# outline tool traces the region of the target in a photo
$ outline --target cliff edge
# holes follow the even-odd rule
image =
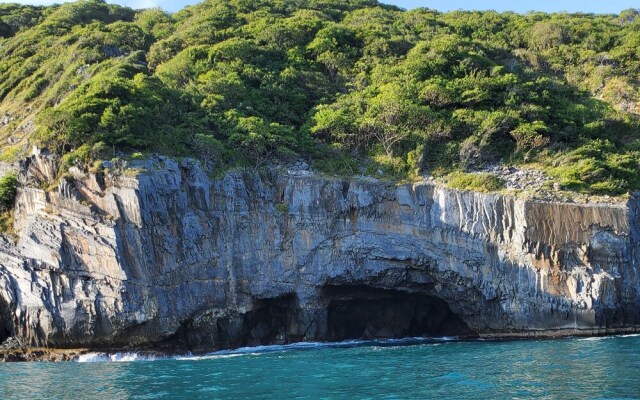
[[[456,335],[466,337],[552,336],[566,334],[598,334],[640,331],[640,286],[639,267],[640,214],[639,199],[632,197],[626,205],[586,205],[522,200],[507,196],[456,191],[426,182],[399,186],[379,182],[339,180],[274,173],[266,174],[230,173],[220,180],[210,180],[194,162],[162,158],[134,163],[127,169],[89,175],[76,170],[52,192],[38,188],[57,172],[53,159],[37,154],[23,164],[15,214],[16,240],[3,239],[0,248],[0,343],[11,337],[25,346],[67,348],[113,348],[154,346],[199,351],[257,344],[387,337]]]

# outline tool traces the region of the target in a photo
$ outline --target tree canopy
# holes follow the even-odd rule
[[[425,8],[408,11],[369,0],[208,0],[170,15],[158,9],[136,11],[97,0],[86,0],[47,7],[0,4],[0,138],[3,142],[1,159],[10,160],[34,142],[62,154],[69,164],[89,165],[91,160],[112,156],[114,152],[157,152],[170,155],[199,157],[210,172],[237,166],[258,167],[271,160],[303,157],[336,174],[381,171],[402,177],[424,170],[436,174],[473,169],[492,163],[531,164],[544,169],[567,189],[596,193],[619,194],[640,188],[640,11],[630,8],[617,15],[472,12],[441,13]]]

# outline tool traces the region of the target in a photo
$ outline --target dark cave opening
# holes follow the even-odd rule
[[[337,342],[353,339],[374,339],[453,336],[467,338],[478,337],[460,317],[453,312],[445,300],[425,293],[402,290],[376,288],[364,285],[330,285],[324,287],[315,301],[303,307],[296,293],[291,293],[271,298],[254,299],[245,310],[227,314],[205,314],[184,323],[180,330],[167,344],[186,348],[193,352],[203,352],[220,349],[284,344],[307,341],[320,341]]]
[[[12,336],[13,327],[12,327],[10,315],[9,308],[5,302],[0,298],[0,345],[5,341]]]
[[[272,298],[258,299],[253,300],[249,309],[243,312],[233,313],[218,316],[214,315],[207,315],[186,321],[175,335],[164,341],[163,345],[182,347],[194,352],[206,352],[215,349],[222,349],[277,344],[283,344],[302,340],[301,336],[296,335],[300,310],[298,298],[295,292]]]
[[[338,341],[352,339],[369,339],[423,337],[439,337],[448,336],[471,337],[476,335],[460,317],[452,312],[447,302],[437,297],[419,293],[375,288],[364,286],[331,286],[324,289],[329,300],[327,311],[327,341]]]
[[[250,346],[287,343],[300,339],[292,336],[292,332],[295,332],[295,324],[299,308],[297,296],[294,294],[289,294],[280,297],[264,299],[255,301],[253,309],[242,315],[242,330],[240,338],[240,346]]]

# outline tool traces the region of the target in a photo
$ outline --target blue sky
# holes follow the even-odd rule
[[[488,10],[526,12],[532,10],[552,12],[559,11],[597,13],[615,13],[628,8],[639,8],[640,4],[639,0],[555,0],[520,1],[508,0],[484,0],[480,1],[460,0],[381,0],[386,3],[397,5],[404,8],[426,7],[443,11],[460,9],[473,10],[479,9]],[[126,5],[136,8],[141,8],[157,6],[169,11],[176,11],[186,5],[196,3],[200,0],[109,0],[109,2]],[[64,0],[53,1],[49,0],[0,0],[0,3],[16,2],[26,4],[50,4]]]

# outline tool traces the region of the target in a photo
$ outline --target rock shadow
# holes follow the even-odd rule
[[[12,314],[9,307],[4,300],[0,297],[0,345],[4,342],[9,338],[13,336],[14,332],[13,331]]]

